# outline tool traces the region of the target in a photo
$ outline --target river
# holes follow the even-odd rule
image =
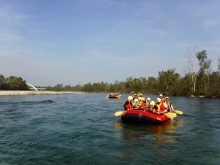
[[[64,165],[69,164],[74,165],[122,165],[120,164],[129,165],[188,165],[220,165],[220,101],[216,99],[181,97],[169,97],[175,109],[183,111],[184,115],[179,115],[174,119],[158,125],[144,124],[136,124],[122,123],[120,117],[116,117],[111,114],[117,111],[123,110],[123,104],[129,95],[123,93],[120,99],[107,99],[106,94],[94,93],[88,94],[82,93],[80,94],[52,95],[34,95],[12,96],[0,96],[0,165],[7,165]],[[156,101],[157,95],[144,95]],[[43,100],[51,100],[54,102],[43,102]]]

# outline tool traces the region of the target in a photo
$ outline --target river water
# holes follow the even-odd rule
[[[123,110],[123,104],[129,95],[123,93],[120,99],[106,99],[106,94],[91,93],[93,94],[42,95],[14,96],[0,96],[0,164],[3,165],[60,165],[72,164],[81,165],[124,165],[168,165],[220,165],[220,101],[215,99],[180,97],[170,97],[175,109],[183,111],[184,115],[179,115],[173,120],[159,125],[141,124],[126,124],[121,122],[120,117],[114,117],[112,114],[117,111]],[[144,95],[152,100],[156,100],[157,95]],[[42,102],[49,99],[54,102]]]

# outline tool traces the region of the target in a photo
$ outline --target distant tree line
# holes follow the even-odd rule
[[[24,80],[20,77],[10,76],[9,78],[5,78],[1,73],[0,75],[0,90],[27,90],[29,89],[27,85],[25,80]]]
[[[167,95],[180,96],[188,96],[193,95],[197,96],[202,95],[206,95],[207,97],[220,96],[220,72],[219,74],[220,66],[220,60],[218,60],[218,65],[219,67],[217,71],[211,71],[211,65],[212,61],[207,58],[206,49],[200,52],[196,52],[195,49],[188,49],[189,53],[187,57],[188,61],[184,76],[182,76],[178,73],[176,73],[175,68],[169,69],[166,71],[159,71],[157,77],[144,77],[136,78],[130,77],[125,80],[127,81],[120,82],[116,80],[114,83],[109,83],[105,82],[95,83],[79,84],[75,86],[66,85],[58,84],[53,87],[47,86],[45,90],[60,91],[68,91],[91,92],[102,92],[106,93],[110,92],[127,93],[137,93],[139,92],[147,94],[155,94],[162,93]],[[29,88],[25,85],[25,81],[21,78],[12,76],[9,78],[5,78],[1,74],[0,80],[0,84],[1,90],[25,90]],[[197,72],[196,67],[198,67]]]

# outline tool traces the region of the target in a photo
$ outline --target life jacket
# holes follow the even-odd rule
[[[157,114],[161,114],[166,110],[164,106],[164,103],[162,102],[160,103],[155,105],[154,110],[153,112]]]
[[[124,106],[124,110],[132,109],[133,107],[132,102],[128,101],[125,101]]]
[[[141,109],[146,109],[146,102],[142,102],[141,107]]]
[[[161,103],[160,104],[160,113],[163,113],[166,109],[163,102]]]
[[[141,106],[143,102],[138,100],[136,104],[139,108]]]
[[[160,106],[161,102],[160,104],[156,104],[153,108],[153,113],[158,114],[160,114]]]

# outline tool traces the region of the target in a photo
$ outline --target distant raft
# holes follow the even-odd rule
[[[111,93],[107,95],[106,98],[112,98],[116,99],[121,97],[122,96],[117,93]]]

